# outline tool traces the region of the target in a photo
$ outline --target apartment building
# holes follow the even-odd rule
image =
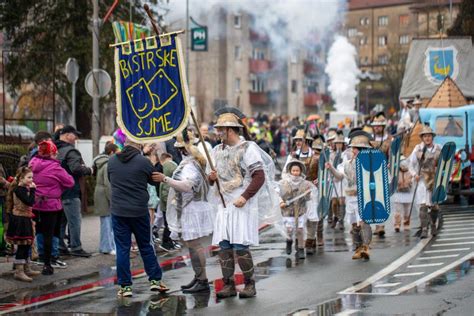
[[[248,115],[259,113],[287,114],[291,116],[304,116],[311,113],[317,113],[324,102],[328,101],[324,71],[325,47],[316,39],[304,47],[288,44],[289,50],[285,53],[276,50],[269,35],[256,27],[256,16],[246,12],[231,12],[219,7],[214,9],[205,16],[196,17],[199,23],[208,27],[208,50],[204,52],[189,52],[188,77],[190,96],[200,119],[204,121],[212,121],[214,110],[226,105],[235,106]]]

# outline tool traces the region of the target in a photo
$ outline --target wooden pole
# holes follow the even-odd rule
[[[201,132],[199,128],[198,122],[192,109],[191,107],[190,112],[190,114],[197,131],[200,140],[203,146],[205,154],[210,166],[211,170],[215,171],[215,167],[214,166],[210,155],[206,146],[205,147],[205,142]],[[146,11],[154,30],[158,37],[160,35],[157,27],[153,18],[152,12],[147,4],[145,4],[144,7],[145,11]],[[219,195],[223,204],[224,208],[226,208],[226,204],[223,196],[221,192],[221,189],[219,179],[216,179],[216,183]]]

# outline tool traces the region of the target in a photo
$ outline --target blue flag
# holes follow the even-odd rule
[[[155,140],[166,140],[178,133],[186,126],[190,109],[187,103],[188,96],[181,45],[177,34],[165,34],[158,37],[151,37],[123,43],[115,48],[115,64],[117,105],[117,123],[127,137],[138,142],[143,142]]]

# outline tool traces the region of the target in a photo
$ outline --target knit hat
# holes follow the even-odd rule
[[[50,157],[56,155],[58,151],[56,145],[50,140],[46,140],[48,141],[43,141],[38,144],[38,155],[42,157]]]

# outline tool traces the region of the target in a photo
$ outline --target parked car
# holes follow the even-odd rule
[[[5,126],[6,133],[5,131],[4,133],[4,129],[3,125],[0,125],[0,137],[2,137],[2,139],[5,135],[9,140],[15,139],[26,140],[33,140],[35,135],[35,133],[25,125],[10,125],[10,124]]]

